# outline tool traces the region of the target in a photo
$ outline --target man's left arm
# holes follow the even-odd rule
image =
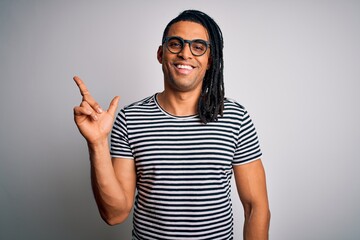
[[[270,219],[270,213],[267,193],[265,173],[261,160],[259,158],[258,160],[241,165],[234,165],[233,167],[236,184],[239,196],[244,208],[245,218],[243,236],[244,234],[244,240],[267,240],[268,236]]]

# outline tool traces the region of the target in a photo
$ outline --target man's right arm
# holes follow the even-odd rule
[[[136,177],[134,161],[129,159],[125,159],[117,158],[111,159],[108,143],[108,136],[111,130],[119,98],[115,97],[112,101],[107,111],[102,110],[97,102],[93,98],[80,78],[73,77],[80,90],[80,92],[83,97],[80,106],[74,107],[74,120],[80,132],[86,140],[88,145],[91,165],[91,177],[92,187],[98,208],[102,218],[110,225],[112,225],[123,222],[128,216],[131,210],[133,205],[136,186]]]
[[[95,146],[89,145],[89,150],[91,165],[91,180],[94,196],[102,219],[109,225],[114,225],[122,222],[126,220],[133,206],[136,186],[136,178],[134,161],[130,159],[115,158],[111,159],[107,141],[102,144]]]

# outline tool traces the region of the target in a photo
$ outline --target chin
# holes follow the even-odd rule
[[[172,85],[171,83],[171,88],[177,91],[182,92],[187,92],[196,91],[198,89],[202,89],[200,88],[202,87],[197,84],[181,84],[173,83]]]

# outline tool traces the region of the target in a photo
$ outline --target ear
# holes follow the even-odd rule
[[[164,46],[160,45],[157,51],[157,58],[160,64],[162,64],[163,56],[163,47]]]

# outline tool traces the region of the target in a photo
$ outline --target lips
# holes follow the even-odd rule
[[[194,68],[193,66],[186,64],[174,64],[175,67],[177,71],[181,74],[190,74],[191,72]]]
[[[192,66],[188,65],[183,65],[179,64],[175,66],[179,69],[186,69],[191,70],[194,68]]]

